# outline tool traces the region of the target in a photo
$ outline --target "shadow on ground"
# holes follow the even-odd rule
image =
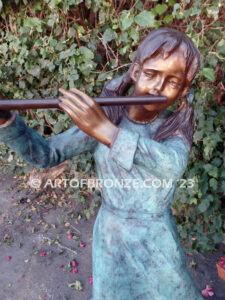
[[[44,299],[51,300],[88,300],[91,294],[91,285],[89,281],[92,272],[91,267],[91,254],[92,232],[95,216],[92,216],[87,222],[80,217],[78,212],[79,210],[74,201],[70,200],[62,207],[49,203],[43,202],[34,194],[25,189],[19,191],[16,188],[17,181],[11,176],[4,177],[0,178],[0,255],[1,267],[0,280],[0,300],[40,300]],[[199,289],[202,290],[208,284],[212,286],[216,296],[209,298],[213,300],[225,300],[225,282],[218,277],[215,264],[225,253],[225,245],[221,244],[217,251],[209,254],[198,254],[187,256],[187,262],[189,266],[191,262],[190,271]],[[71,262],[77,260],[78,266],[71,268]],[[78,273],[72,274],[71,269],[78,269]],[[73,238],[69,240],[68,235],[72,233]],[[84,248],[79,246],[82,242],[86,245]]]

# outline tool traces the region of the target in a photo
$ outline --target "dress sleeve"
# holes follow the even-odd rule
[[[175,180],[181,178],[186,168],[188,160],[188,150],[182,138],[174,135],[166,139],[161,142],[157,142],[149,138],[140,136],[136,133],[120,127],[119,133],[110,151],[110,157],[122,167],[128,171],[130,171],[135,164],[143,167],[150,171],[150,173],[159,178],[164,179],[170,179]]]
[[[95,148],[98,142],[93,138],[87,135],[76,126],[62,133],[48,139],[45,139],[31,128],[27,126],[21,117],[14,113],[11,118],[7,122],[0,126],[0,142],[3,142],[13,150],[21,157],[34,166],[41,168],[47,168],[55,166],[72,157],[86,151],[94,151]]]

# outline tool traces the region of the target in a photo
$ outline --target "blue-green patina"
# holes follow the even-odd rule
[[[93,139],[75,126],[69,130],[46,140],[30,128],[26,126],[23,120],[16,114],[7,126],[0,126],[0,140],[16,151],[23,158],[37,167],[51,167],[85,151],[92,151],[96,162],[98,177],[103,180],[102,197],[102,203],[94,226],[93,239],[93,300],[169,300],[198,300],[203,299],[191,278],[185,262],[185,258],[170,208],[177,182],[183,174],[187,165],[188,157],[188,149],[180,136],[172,136],[159,143],[153,140],[154,135],[159,127],[169,117],[169,111],[163,111],[156,120],[145,125],[134,123],[124,116],[118,125],[121,129],[115,143],[111,149]]]

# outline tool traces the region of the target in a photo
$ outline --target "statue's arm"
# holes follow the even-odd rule
[[[48,168],[57,165],[74,156],[86,151],[94,151],[95,146],[97,145],[97,141],[83,132],[76,126],[75,126],[61,134],[55,136],[48,139],[44,138],[31,128],[27,126],[21,117],[14,113],[9,120],[0,126],[0,142],[4,143],[13,150],[21,157],[28,162],[33,165],[40,168]]]
[[[186,168],[188,160],[188,150],[182,138],[177,136],[172,136],[161,142],[157,142],[147,137],[142,137],[137,133],[121,128],[119,133],[110,151],[110,155],[112,159],[124,168],[129,171],[131,170],[134,164],[141,166],[150,171],[150,173],[159,178],[162,178],[175,180],[181,178]]]

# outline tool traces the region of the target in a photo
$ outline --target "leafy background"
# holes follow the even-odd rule
[[[225,140],[224,136],[225,114],[224,110],[225,98],[224,71],[225,62],[224,7],[223,1],[215,0],[152,1],[96,0],[43,0],[39,1],[15,0],[0,0],[1,15],[0,20],[0,91],[6,98],[23,99],[57,97],[59,86],[67,89],[75,86],[91,96],[99,95],[106,81],[122,74],[128,68],[141,39],[152,29],[166,26],[183,31],[191,38],[203,55],[201,70],[193,85],[195,92],[195,127],[194,142],[187,170],[183,178],[195,180],[194,188],[177,189],[173,209],[181,238],[185,243],[189,251],[209,251],[214,249],[217,243],[223,241],[224,220],[225,162],[224,150]],[[27,124],[46,137],[57,134],[69,128],[72,124],[68,116],[56,109],[20,112]],[[3,170],[20,174],[26,173],[31,167],[25,163],[2,143],[0,147],[1,153],[0,160]],[[93,174],[94,164],[92,156],[88,153],[70,160],[69,167],[88,175]],[[86,210],[87,215],[93,212],[93,205]],[[81,201],[88,201],[86,197],[80,197]]]

